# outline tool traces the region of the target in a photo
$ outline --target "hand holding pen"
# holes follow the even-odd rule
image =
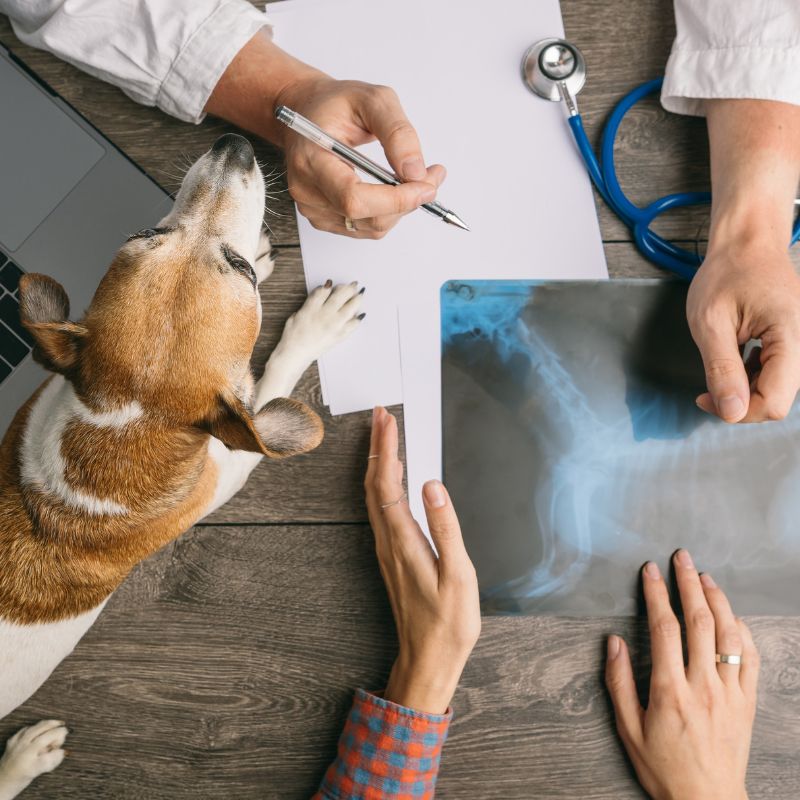
[[[285,128],[282,143],[286,152],[289,188],[301,214],[305,215],[316,228],[357,238],[381,238],[406,214],[435,199],[436,191],[447,173],[440,164],[425,168],[416,133],[405,116],[394,92],[390,89],[357,82],[327,79],[313,92],[282,95],[280,99],[288,106],[312,117],[326,133],[357,146],[377,137],[392,168],[404,180],[398,185],[378,185],[360,181],[351,166],[338,159],[332,159],[322,147]]]

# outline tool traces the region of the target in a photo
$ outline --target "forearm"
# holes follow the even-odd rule
[[[16,35],[28,45],[46,50],[92,75],[119,87],[135,101],[158,108],[183,120],[196,123],[203,119],[203,109],[213,89],[235,56],[259,29],[264,31],[268,18],[246,0],[172,0],[168,3],[157,0],[92,0],[88,2],[67,2],[63,0],[0,0],[0,12],[9,14]]]
[[[274,119],[274,109],[280,102],[281,97],[300,81],[323,73],[291,56],[275,45],[267,30],[259,32],[240,50],[220,79],[208,100],[204,111],[227,120],[282,147],[286,129]]]
[[[761,100],[707,100],[705,105],[710,143],[713,202],[709,238],[709,252],[731,243],[779,248],[785,250],[789,243],[794,213],[794,202],[800,178],[800,105]]]
[[[424,800],[433,799],[442,750],[452,714],[431,715],[407,708],[358,689],[339,742],[337,758],[329,767],[313,800],[391,799],[412,796]]]

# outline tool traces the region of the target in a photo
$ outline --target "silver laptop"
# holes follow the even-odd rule
[[[82,315],[117,249],[129,234],[153,225],[168,212],[172,201],[167,193],[6,49],[0,46],[0,99],[4,110],[0,127],[0,437],[5,432],[16,411],[48,374],[31,359],[31,339],[20,323],[17,286],[22,272],[40,272],[52,276],[64,286],[70,299],[73,319]]]

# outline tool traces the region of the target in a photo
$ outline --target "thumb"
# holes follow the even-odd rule
[[[455,566],[462,566],[465,562],[470,563],[464,544],[460,526],[448,492],[439,480],[430,480],[423,486],[423,497],[428,524],[432,539],[439,556],[440,568],[445,572]]]
[[[427,173],[418,136],[406,115],[395,92],[388,87],[375,87],[366,97],[364,104],[359,111],[366,127],[380,142],[388,160],[398,176],[407,181],[426,181]]]
[[[698,398],[698,404],[707,411],[712,411],[725,421],[732,423],[740,421],[747,413],[750,396],[749,382],[744,363],[738,348],[737,332],[732,321],[727,320],[723,323],[718,323],[713,327],[704,327],[692,332],[701,354],[704,365],[708,394]]]
[[[635,742],[642,735],[642,724],[644,712],[639,701],[634,679],[630,655],[625,642],[619,636],[613,635],[608,638],[605,680],[615,711],[617,729],[624,742]]]

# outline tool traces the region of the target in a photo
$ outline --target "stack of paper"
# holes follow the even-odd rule
[[[508,0],[490,5],[474,0],[449,3],[409,0],[400,5],[384,0],[342,0],[336,3],[313,0],[290,0],[270,7],[277,43],[289,52],[335,76],[393,86],[419,134],[427,163],[444,163],[449,173],[437,199],[462,217],[472,230],[466,233],[417,210],[381,241],[356,240],[319,232],[300,216],[298,222],[307,283],[312,288],[330,278],[337,282],[357,280],[367,287],[364,308],[368,315],[359,331],[320,361],[323,396],[333,415],[404,402],[409,498],[417,516],[424,518],[418,494],[423,481],[441,474],[439,290],[445,280],[477,278],[602,278],[606,270],[589,180],[573,144],[562,105],[536,98],[522,83],[520,66],[523,53],[535,40],[564,34],[557,0]],[[385,164],[377,143],[362,148],[372,157]]]

